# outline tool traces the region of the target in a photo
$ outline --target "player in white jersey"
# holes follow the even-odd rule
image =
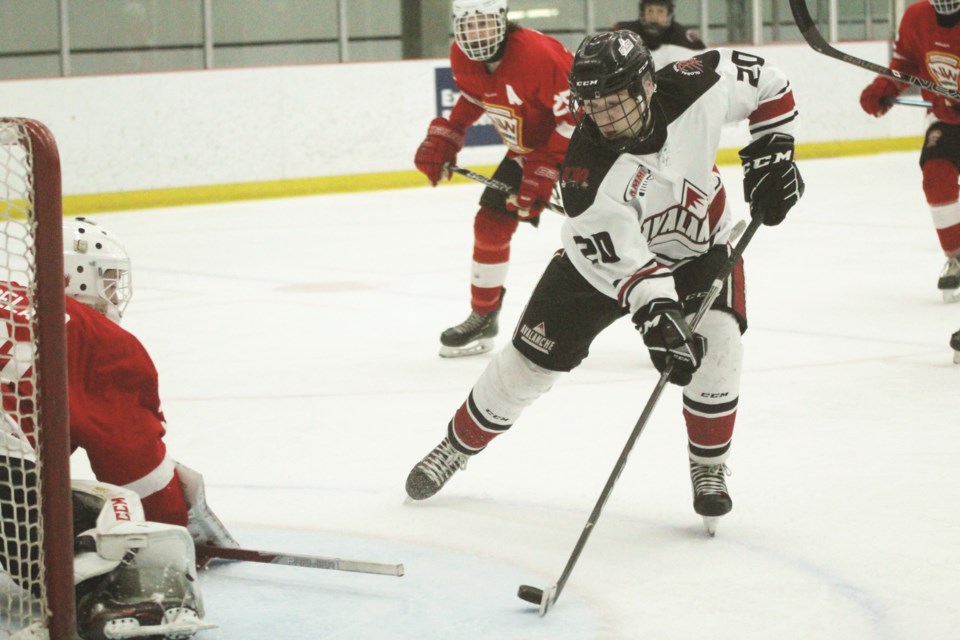
[[[778,225],[803,193],[803,183],[793,159],[793,131],[798,116],[787,77],[758,57],[734,50],[714,50],[674,64],[655,74],[650,54],[637,34],[623,30],[590,36],[578,49],[570,76],[572,110],[581,116],[562,169],[561,186],[568,217],[562,229],[563,249],[555,255],[537,285],[518,324],[513,341],[488,366],[448,425],[446,438],[409,472],[406,490],[413,499],[433,496],[467,460],[512,426],[524,408],[549,389],[562,372],[573,370],[587,355],[592,340],[615,320],[630,314],[660,372],[672,361],[671,382],[684,387],[682,412],[687,427],[689,462],[696,513],[713,522],[733,507],[724,479],[740,393],[741,335],[747,326],[742,262],[738,264],[695,335],[688,324],[730,253],[731,216],[715,161],[723,125],[748,120],[752,141],[740,153],[745,168],[744,191],[753,215],[768,225]]]

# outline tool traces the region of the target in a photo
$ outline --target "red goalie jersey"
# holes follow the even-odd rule
[[[453,76],[461,94],[450,115],[450,122],[465,130],[486,113],[512,155],[528,155],[539,160],[561,164],[575,124],[568,110],[569,90],[567,77],[572,64],[572,54],[557,41],[534,30],[510,27],[507,37],[507,44],[502,60],[494,72],[487,72],[486,62],[469,60],[456,44],[452,44],[450,57]]]
[[[954,91],[958,90],[958,78],[960,74],[960,28],[939,26],[936,11],[929,2],[918,2],[908,7],[902,18],[894,48],[891,64],[892,69],[922,78]],[[943,108],[945,98],[931,92],[922,91],[924,98],[934,102],[937,117],[953,124],[960,123],[960,112],[953,114]]]
[[[152,360],[138,339],[96,310],[66,297],[66,323],[70,432],[72,449],[84,448],[97,480],[131,489],[139,494],[148,520],[186,526],[187,507],[177,473],[162,440],[165,430],[158,392],[158,376]],[[8,417],[18,418],[19,424],[4,423],[0,432],[18,428],[31,437],[34,426],[29,417],[32,413],[33,372],[14,357],[29,339],[27,312],[29,307],[23,287],[15,284],[0,284],[0,379],[2,383],[4,412]]]

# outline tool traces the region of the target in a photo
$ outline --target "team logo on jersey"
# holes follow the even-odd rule
[[[705,70],[701,60],[694,58],[689,59],[679,61],[674,64],[674,69],[684,75],[689,76],[699,75]]]
[[[522,119],[510,108],[484,103],[483,106],[489,119],[500,136],[506,146],[516,153],[525,154],[531,151],[520,144],[522,137]]]
[[[565,166],[562,173],[561,182],[561,187],[582,188],[587,188],[590,171],[587,167]]]
[[[710,226],[708,216],[708,194],[688,181],[684,180],[681,203],[667,208],[667,209],[644,220],[642,224],[642,231],[648,240],[650,246],[655,252],[657,246],[673,242],[677,242],[692,250],[702,252],[708,245],[710,237]]]
[[[958,77],[960,77],[960,58],[953,54],[937,51],[931,51],[926,54],[926,66],[932,78],[941,86],[948,89],[956,91],[958,87]]]
[[[557,343],[553,340],[549,339],[546,335],[545,322],[541,322],[531,328],[526,324],[521,325],[519,332],[522,341],[537,350],[545,354],[549,354]]]
[[[627,186],[623,199],[628,203],[639,196],[645,195],[648,184],[653,176],[647,168],[641,165],[636,173]]]

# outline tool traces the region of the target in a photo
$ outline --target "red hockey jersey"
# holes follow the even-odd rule
[[[96,479],[130,489],[141,496],[147,520],[185,526],[187,522],[187,507],[173,462],[168,458],[163,440],[165,429],[159,398],[157,372],[149,355],[137,338],[97,311],[70,298],[66,298],[66,327],[70,433],[72,449],[84,448]],[[24,289],[18,285],[0,284],[0,380],[2,384],[4,413],[19,420],[19,427],[29,437],[35,428],[30,420],[33,377],[32,369],[20,371],[12,354],[30,338],[23,314],[28,305]],[[5,424],[0,428],[9,430],[13,425]]]
[[[534,30],[519,28],[509,30],[503,56],[498,67],[490,74],[484,62],[470,60],[454,43],[451,48],[451,71],[461,94],[450,115],[450,121],[464,130],[486,113],[504,143],[513,155],[529,155],[533,158],[555,164],[561,163],[575,125],[568,108],[569,93],[568,78],[573,56],[560,42]]]
[[[956,91],[960,74],[960,25],[950,28],[941,27],[937,21],[937,15],[932,5],[927,2],[919,2],[907,7],[901,21],[891,63],[891,68],[935,83],[943,87]],[[938,99],[938,94],[922,91],[924,98],[933,101]]]

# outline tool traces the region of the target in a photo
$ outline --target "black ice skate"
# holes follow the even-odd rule
[[[954,257],[948,260],[942,272],[938,281],[938,288],[942,293],[944,302],[955,302],[960,301],[960,258]]]
[[[950,347],[954,350],[954,364],[960,364],[960,330],[959,330],[951,336]]]
[[[490,351],[493,347],[495,338],[498,332],[498,319],[500,307],[484,315],[480,315],[473,310],[465,321],[444,331],[441,335],[441,348],[439,353],[440,357],[459,357],[475,355]],[[502,305],[505,288],[501,294],[500,305]]]
[[[466,468],[468,456],[454,449],[448,437],[444,437],[443,441],[436,447],[411,470],[406,481],[406,491],[409,497],[415,500],[423,500],[434,495],[443,487],[456,471]]]
[[[732,510],[732,500],[727,491],[725,476],[731,474],[725,464],[704,465],[690,459],[690,471],[694,500],[694,508],[697,514],[702,516],[706,530],[711,536],[715,535],[719,518]]]

